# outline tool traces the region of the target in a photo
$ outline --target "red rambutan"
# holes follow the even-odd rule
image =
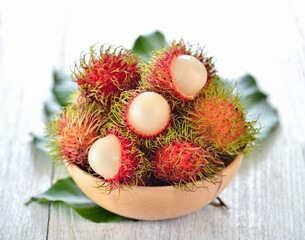
[[[142,77],[144,89],[157,92],[165,96],[167,100],[171,100],[173,98],[177,100],[181,99],[185,101],[194,99],[202,87],[207,88],[210,84],[212,80],[216,75],[216,73],[212,59],[205,56],[202,49],[198,49],[194,52],[191,47],[186,44],[182,40],[176,44],[175,40],[169,48],[154,51],[152,56],[151,63],[142,63]]]
[[[76,66],[77,71],[73,73],[74,80],[77,82],[81,95],[92,101],[96,101],[103,104],[109,105],[114,96],[118,96],[123,91],[136,88],[140,79],[139,57],[131,51],[121,48],[117,48],[112,50],[111,46],[105,50],[103,45],[98,53],[98,55],[92,47],[88,56],[86,55],[82,56],[80,60],[79,66]]]
[[[89,164],[93,170],[98,176],[101,181],[98,183],[100,188],[106,192],[110,192],[115,189],[128,186],[137,185],[138,180],[140,180],[145,171],[147,171],[149,163],[144,157],[144,155],[130,139],[122,135],[117,131],[112,131],[96,141],[90,149],[88,157],[89,161]]]
[[[86,104],[76,105],[71,104],[62,109],[62,113],[57,115],[52,121],[47,124],[47,132],[50,140],[48,146],[50,149],[49,155],[57,162],[63,162],[65,161],[79,165],[81,168],[85,169],[88,163],[88,152],[91,146],[99,136],[99,130],[102,120],[102,113],[95,104],[90,104],[90,106]]]
[[[179,186],[186,183],[194,183],[199,180],[208,179],[213,177],[217,171],[216,167],[213,167],[213,160],[212,156],[209,151],[202,148],[196,147],[191,143],[187,141],[178,140],[171,143],[172,144],[167,144],[157,150],[153,159],[152,166],[154,173],[157,178],[172,184]]]

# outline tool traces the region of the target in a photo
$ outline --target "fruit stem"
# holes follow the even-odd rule
[[[231,208],[219,197],[215,198],[219,201],[218,203],[214,202],[215,200],[210,203],[212,205],[216,207],[224,207],[228,210]]]

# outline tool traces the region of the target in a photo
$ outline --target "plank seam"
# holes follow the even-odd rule
[[[49,238],[50,221],[50,217],[51,207],[52,202],[49,202],[48,211],[47,227],[46,238],[46,240],[50,239]],[[51,187],[53,186],[54,174],[54,163],[52,163],[51,174]]]

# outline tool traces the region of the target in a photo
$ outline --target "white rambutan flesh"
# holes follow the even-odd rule
[[[101,176],[106,179],[111,179],[116,176],[119,170],[121,161],[121,144],[117,137],[112,134],[110,134],[105,137],[98,139],[92,146],[89,151],[88,157],[88,161],[90,166],[95,172]]]
[[[164,97],[154,92],[144,92],[132,99],[128,107],[127,112],[127,121],[131,129],[138,134],[146,137],[150,136],[154,136],[160,133],[165,129],[169,122],[170,118],[170,107],[168,103]]]
[[[195,97],[196,95],[205,84],[207,80],[207,71],[203,63],[202,63],[196,58],[192,56],[188,55],[182,55],[172,60],[170,70],[171,68],[171,73],[175,87],[176,87],[178,92],[185,97],[191,99]]]

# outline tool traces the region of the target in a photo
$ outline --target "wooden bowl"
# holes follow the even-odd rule
[[[96,178],[92,177],[75,165],[67,165],[67,170],[81,190],[93,201],[102,207],[110,211],[123,216],[135,219],[146,220],[159,220],[175,218],[189,214],[205,206],[215,199],[229,183],[237,171],[242,161],[242,155],[239,155],[230,165],[223,170],[222,176],[217,176],[217,184],[206,182],[197,182],[202,187],[195,190],[197,191],[187,191],[169,186],[158,186],[154,187],[136,186],[131,189],[120,190],[115,190],[107,195],[102,193],[96,186]]]

